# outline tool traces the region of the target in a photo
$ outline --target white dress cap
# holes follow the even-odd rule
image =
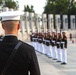
[[[63,32],[66,33],[66,31],[62,31],[63,34]]]
[[[53,28],[52,32],[56,32]]]
[[[13,20],[20,20],[20,15],[23,15],[24,13],[25,12],[17,11],[8,11],[6,12],[2,12],[0,13],[0,17],[2,17],[2,21]]]
[[[60,31],[57,31],[57,33],[60,33]]]

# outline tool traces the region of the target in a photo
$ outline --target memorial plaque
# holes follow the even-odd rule
[[[75,29],[75,15],[70,15],[70,27],[72,30]]]
[[[61,20],[60,15],[58,14],[56,14],[55,17],[55,26],[58,32],[59,30],[60,32]]]
[[[68,16],[67,15],[63,15],[62,18],[63,28],[64,30],[68,30]]]
[[[54,28],[54,19],[53,14],[49,14],[48,17],[48,19],[49,31],[52,31]]]
[[[42,26],[44,34],[46,31],[47,33],[47,15],[46,14],[42,14]]]
[[[30,22],[29,12],[25,12],[24,18],[25,22],[25,29],[28,34],[30,34],[30,27],[29,20]]]
[[[35,17],[34,13],[30,13],[30,26],[31,32],[33,32],[34,33],[36,29],[35,24]]]
[[[36,29],[38,33],[41,31],[40,25],[41,19],[39,14],[35,14],[35,19]]]

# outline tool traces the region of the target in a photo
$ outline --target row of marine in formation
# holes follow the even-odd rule
[[[37,51],[41,53],[42,54],[46,55],[48,57],[54,59],[52,60],[57,60],[57,62],[61,62],[61,64],[67,64],[67,40],[66,31],[61,31],[63,32],[57,31],[58,32],[54,31],[53,32],[49,33],[51,32],[41,33],[32,33],[30,36],[31,44],[35,49]]]

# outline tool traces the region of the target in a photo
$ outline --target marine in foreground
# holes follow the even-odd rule
[[[2,17],[2,27],[5,31],[5,35],[2,40],[1,42],[0,40],[0,75],[29,75],[30,72],[30,75],[40,75],[40,73],[37,57],[35,51],[33,47],[19,40],[18,39],[17,37],[18,31],[20,27],[20,15],[24,14],[22,13],[24,12],[14,11],[7,11],[9,12],[4,12],[0,13],[0,17]]]

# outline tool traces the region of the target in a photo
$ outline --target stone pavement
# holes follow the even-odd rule
[[[41,75],[76,75],[76,43],[72,44],[72,42],[68,40],[68,47],[67,51],[68,57],[68,63],[65,65],[61,65],[60,62],[56,62],[56,60],[52,60],[52,58],[48,58],[48,57],[38,52],[36,52],[38,59],[41,73]]]

